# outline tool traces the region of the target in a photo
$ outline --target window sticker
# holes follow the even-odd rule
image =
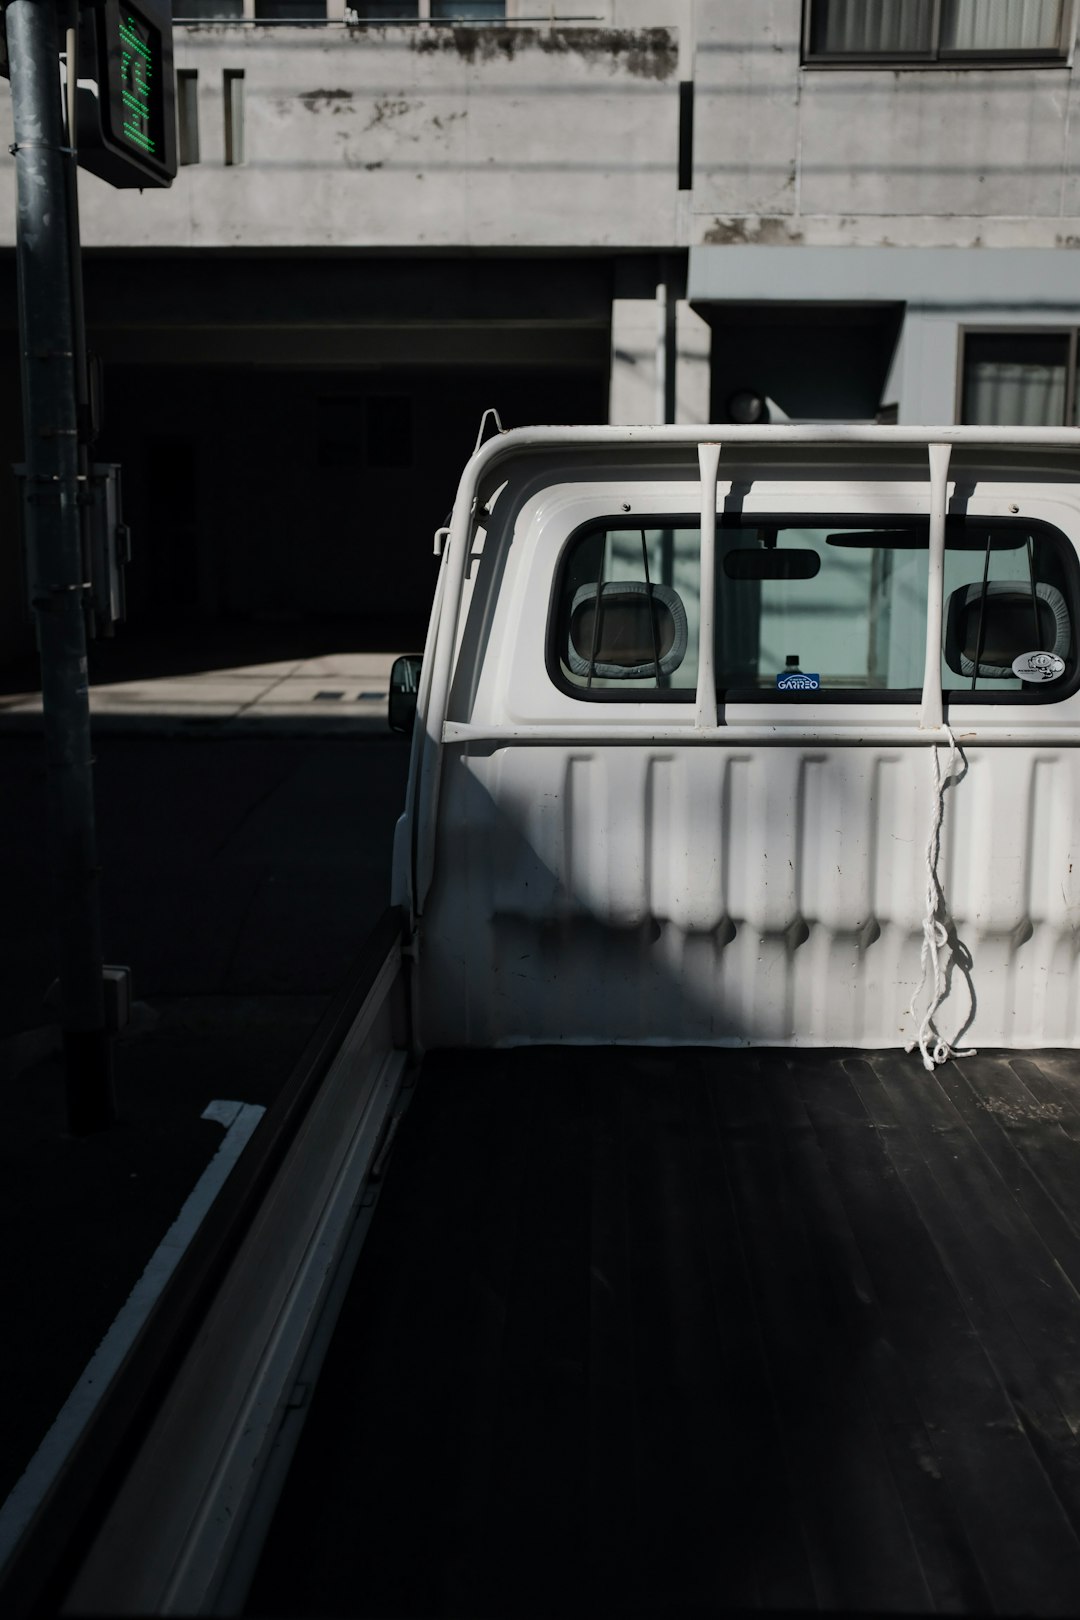
[[[1012,661],[1012,671],[1021,681],[1039,683],[1055,680],[1063,674],[1065,667],[1065,660],[1056,653],[1044,651],[1032,651],[1020,655]]]
[[[803,672],[799,670],[789,670],[782,673],[778,673],[776,677],[776,686],[779,691],[817,691],[820,687],[820,676],[816,673]]]

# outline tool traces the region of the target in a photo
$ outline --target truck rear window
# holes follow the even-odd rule
[[[916,700],[921,687],[924,661],[929,531],[927,519],[877,518],[872,522],[846,517],[718,519],[715,653],[718,695],[733,702],[789,700],[809,691],[827,699]],[[695,520],[650,517],[634,528],[624,520],[588,524],[571,537],[558,571],[549,642],[549,670],[557,685],[582,699],[689,701],[696,690],[700,609],[699,528]],[[1075,688],[1077,672],[1078,569],[1075,551],[1060,530],[1032,520],[951,518],[947,521],[942,649],[942,691],[978,701],[1055,701]],[[1015,658],[1045,653],[1043,679],[1021,681],[1012,668]]]

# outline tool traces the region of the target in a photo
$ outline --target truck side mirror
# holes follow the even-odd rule
[[[396,659],[391,667],[388,698],[388,723],[391,730],[411,736],[415,721],[419,681],[422,659],[417,655],[404,655]]]

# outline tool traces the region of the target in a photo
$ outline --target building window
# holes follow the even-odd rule
[[[359,0],[350,9],[356,21],[366,23],[391,23],[407,21],[415,21],[419,19],[419,0]]]
[[[960,419],[963,424],[1037,427],[1069,425],[1076,422],[1076,359],[1077,335],[1075,330],[967,331],[962,337]]]
[[[470,21],[494,23],[504,20],[506,15],[506,7],[505,0],[431,0],[430,13],[432,21]]]
[[[356,21],[367,23],[390,23],[403,21],[468,22],[496,23],[506,19],[506,0],[359,0],[350,9]]]
[[[225,153],[224,160],[227,166],[241,165],[244,161],[244,70],[226,70],[223,74]]]
[[[178,128],[178,155],[180,165],[196,164],[199,160],[198,78],[196,71],[181,69],[176,72],[176,97]]]
[[[923,682],[928,604],[929,520],[924,516],[729,516],[717,517],[714,616],[716,695],[723,703],[914,703]],[[631,529],[624,517],[587,523],[571,537],[560,563],[549,620],[547,668],[554,685],[579,701],[689,703],[696,697],[701,613],[700,528],[696,518],[644,517]],[[1076,626],[1080,621],[1080,573],[1074,548],[1061,532],[1043,521],[950,517],[945,538],[941,688],[958,702],[1051,703],[1074,693],[1079,673]],[[1064,678],[1044,689],[1024,687],[1012,663],[1024,652],[1051,652],[1064,662]]]
[[[258,21],[305,23],[324,22],[327,15],[326,0],[255,0],[255,16]]]
[[[176,22],[194,22],[243,20],[243,0],[173,0],[173,17]]]
[[[1065,59],[1069,50],[1068,25],[1072,18],[1072,0],[805,0],[804,60],[813,63],[938,63],[953,65],[966,62],[1025,61],[1057,61]]]

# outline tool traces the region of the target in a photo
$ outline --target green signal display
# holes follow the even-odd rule
[[[80,166],[117,188],[169,186],[177,170],[172,0],[82,0],[79,11],[78,124],[78,161]]]
[[[121,96],[123,108],[122,136],[143,152],[154,154],[157,148],[152,132],[152,101],[154,66],[152,47],[153,31],[140,19],[125,9],[119,12],[119,41]]]

